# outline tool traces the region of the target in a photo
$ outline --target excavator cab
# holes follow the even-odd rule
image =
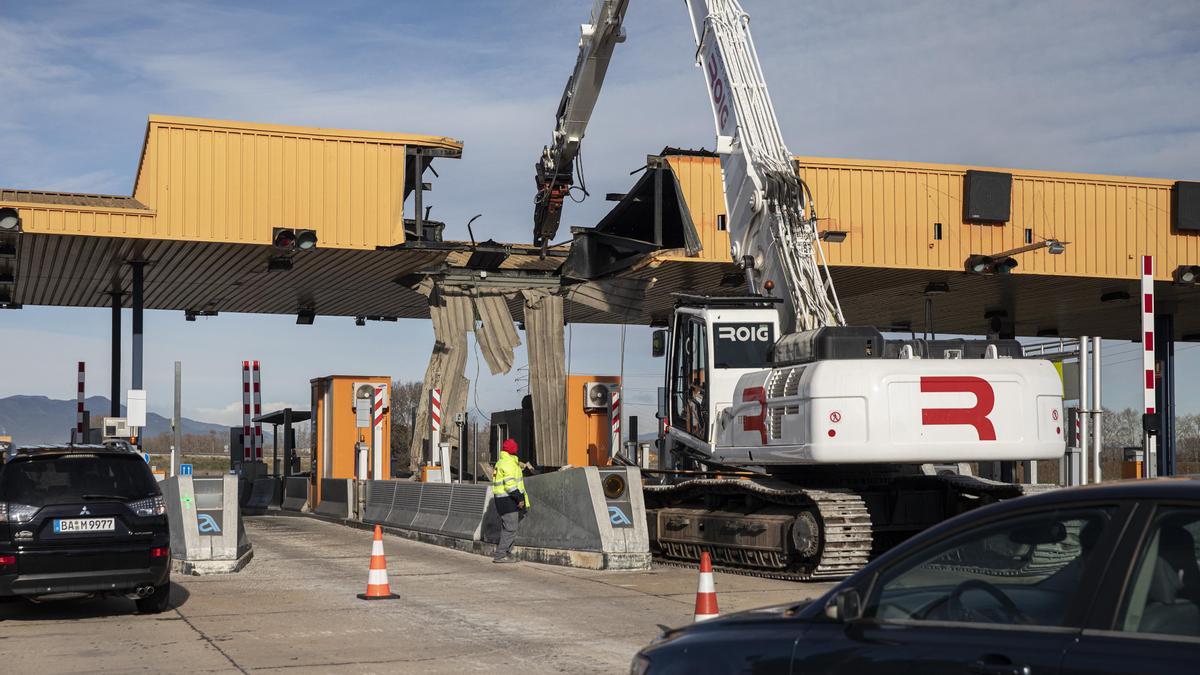
[[[672,441],[711,455],[714,438],[714,421],[719,410],[732,404],[731,395],[738,380],[742,375],[769,367],[771,350],[778,334],[778,313],[772,303],[760,297],[742,298],[716,298],[684,297],[678,301],[669,332],[663,340],[667,359],[666,409],[662,411]]]

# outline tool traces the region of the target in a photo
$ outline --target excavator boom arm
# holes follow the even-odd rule
[[[595,0],[589,23],[581,25],[579,52],[574,70],[565,87],[556,116],[556,127],[550,144],[546,145],[536,166],[537,189],[534,218],[534,244],[542,246],[548,245],[559,228],[563,201],[574,185],[573,167],[579,156],[580,145],[599,95],[615,45],[625,40],[625,33],[622,25],[629,0]]]

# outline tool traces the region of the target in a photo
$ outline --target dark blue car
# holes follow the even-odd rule
[[[935,674],[970,673],[990,675],[1200,673],[1200,481],[1193,477],[1119,482],[1054,491],[981,508],[945,522],[885,554],[814,602],[744,612],[666,632],[634,658],[632,674],[728,673]]]

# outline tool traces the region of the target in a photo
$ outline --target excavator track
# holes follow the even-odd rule
[[[686,500],[694,496],[754,497],[766,504],[792,507],[804,527],[812,528],[811,536],[802,540],[809,544],[795,547],[804,550],[759,550],[720,541],[684,542],[659,538],[660,560],[682,564],[694,563],[702,550],[710,551],[715,565],[723,570],[763,577],[801,581],[841,579],[858,570],[869,560],[873,541],[870,515],[861,497],[852,491],[803,488],[771,479],[748,480],[716,478],[691,480],[673,485],[645,486],[647,497],[655,501]],[[745,516],[751,522],[756,515],[752,513]],[[784,516],[775,516],[776,521],[782,521]]]
[[[805,519],[819,531],[816,548],[804,547],[793,541],[791,549],[785,546],[772,550],[720,541],[674,541],[655,530],[658,549],[655,553],[656,564],[684,567],[694,567],[703,549],[713,556],[714,569],[724,572],[766,578],[796,581],[817,581],[841,579],[857,571],[871,559],[875,533],[869,510],[861,494],[853,490],[807,488],[773,478],[699,478],[668,485],[644,485],[647,504],[683,503],[741,496],[758,499],[766,504],[784,507],[762,516],[765,511],[746,513],[743,517],[752,524],[756,519],[773,518],[779,523],[792,516]],[[985,503],[1056,489],[1053,485],[1012,484],[966,475],[910,475],[898,479],[906,488],[948,488],[957,495]],[[692,508],[698,515],[703,509]],[[677,509],[662,507],[674,513]]]

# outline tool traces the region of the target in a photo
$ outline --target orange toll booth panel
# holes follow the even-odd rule
[[[333,375],[310,380],[314,446],[314,476],[319,502],[320,478],[390,480],[391,457],[390,438],[390,409],[391,379],[386,376]]]
[[[611,450],[611,394],[619,388],[620,378],[616,376],[584,375],[568,375],[566,386],[567,418],[567,459],[571,466],[605,466],[610,464]]]

